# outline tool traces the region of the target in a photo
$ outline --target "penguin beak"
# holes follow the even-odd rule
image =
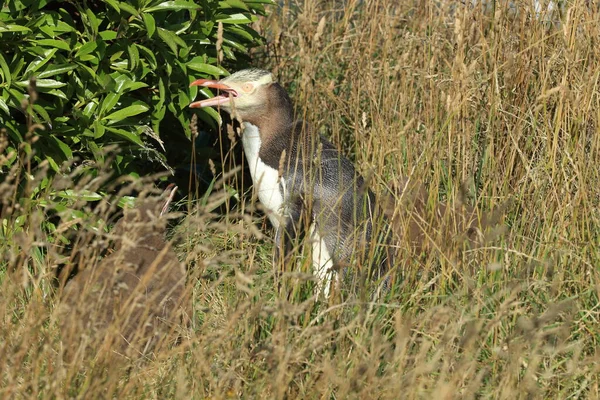
[[[198,79],[190,84],[190,87],[197,86],[207,87],[209,88],[216,89],[225,94],[218,95],[212,98],[194,102],[189,105],[190,108],[198,108],[215,106],[225,104],[229,102],[232,97],[238,97],[238,92],[229,86],[218,81],[205,79]]]

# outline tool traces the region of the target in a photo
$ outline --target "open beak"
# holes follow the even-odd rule
[[[214,106],[225,104],[229,102],[232,97],[237,97],[238,93],[232,88],[218,81],[205,79],[198,79],[190,84],[190,87],[195,86],[200,86],[215,89],[223,93],[212,98],[194,102],[190,104],[189,108],[198,108]]]

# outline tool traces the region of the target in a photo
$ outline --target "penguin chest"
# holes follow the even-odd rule
[[[257,194],[259,200],[265,209],[270,221],[275,228],[278,228],[281,222],[286,193],[285,182],[279,175],[278,170],[264,163],[259,156],[261,145],[261,141],[258,128],[251,124],[245,122],[245,128],[242,137],[242,143],[245,155],[248,162],[254,189]]]

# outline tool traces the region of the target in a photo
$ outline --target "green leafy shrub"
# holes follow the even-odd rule
[[[247,63],[249,49],[262,41],[250,25],[262,13],[269,0],[174,0],[140,0],[129,2],[113,0],[67,1],[37,0],[10,0],[2,5],[0,16],[0,127],[10,140],[6,152],[14,156],[0,165],[0,183],[21,154],[28,155],[34,166],[45,160],[55,172],[85,163],[91,165],[85,172],[92,175],[99,164],[104,163],[108,147],[116,144],[121,151],[110,161],[116,176],[127,174],[139,175],[175,167],[166,163],[165,146],[179,143],[177,161],[184,161],[183,150],[188,151],[192,146],[180,147],[181,142],[189,143],[191,111],[186,107],[197,94],[197,88],[187,88],[193,78],[226,75],[228,66],[238,68]],[[207,109],[197,113],[201,119],[214,124],[215,110]],[[78,163],[68,163],[75,155],[80,159]],[[35,131],[36,141],[29,140]]]

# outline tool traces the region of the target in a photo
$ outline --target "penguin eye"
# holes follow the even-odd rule
[[[250,83],[246,83],[242,85],[242,90],[247,93],[249,93],[253,91],[254,89],[254,85]]]

